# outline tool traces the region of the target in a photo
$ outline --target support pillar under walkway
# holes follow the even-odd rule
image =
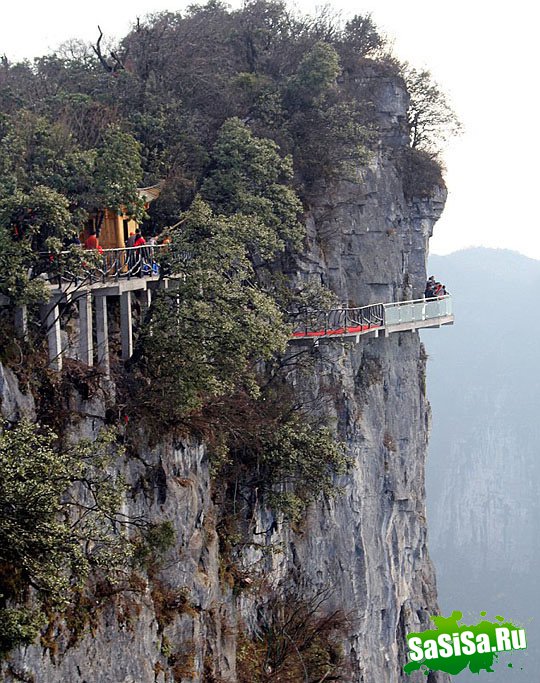
[[[109,335],[108,330],[107,297],[96,295],[95,298],[96,322],[97,359],[98,364],[102,367],[106,377],[110,377]]]
[[[49,367],[56,371],[62,371],[62,364],[61,331],[60,320],[60,310],[57,302],[41,305],[40,311],[42,323],[46,333],[48,345]]]
[[[93,336],[92,313],[92,296],[90,291],[83,294],[78,300],[79,316],[79,359],[88,366],[93,366]]]
[[[132,313],[132,292],[128,290],[121,293],[120,298],[120,328],[121,338],[122,360],[127,360],[133,355],[133,336]]]

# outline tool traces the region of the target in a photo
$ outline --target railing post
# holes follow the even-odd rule
[[[58,279],[58,285],[60,289],[62,286],[62,275],[63,271],[62,262],[62,256],[59,252],[59,254],[53,255],[49,257],[51,259],[52,257],[51,266],[54,262],[55,257],[57,260],[57,267],[58,271],[57,275]]]

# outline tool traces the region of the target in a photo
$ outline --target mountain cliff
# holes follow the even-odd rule
[[[257,491],[238,490],[225,506],[223,481],[213,475],[204,439],[161,437],[155,442],[140,428],[136,453],[126,453],[119,467],[131,488],[122,510],[131,517],[171,522],[176,540],[159,564],[137,574],[121,590],[98,593],[76,605],[71,620],[52,622],[39,643],[17,650],[2,665],[4,681],[159,683],[170,681],[304,680],[303,657],[310,667],[317,658],[341,660],[340,679],[368,683],[427,680],[421,673],[406,677],[401,671],[406,659],[406,633],[427,628],[429,616],[437,611],[435,579],[426,544],[424,467],[431,414],[425,392],[425,354],[416,332],[401,332],[386,338],[361,338],[357,345],[325,340],[318,345],[290,343],[287,359],[301,353],[310,359],[310,370],[291,368],[287,380],[298,400],[325,419],[345,445],[351,461],[347,472],[338,478],[339,492],[333,498],[321,498],[310,505],[304,519],[290,524],[257,497]],[[283,269],[293,280],[326,284],[342,302],[356,305],[419,297],[423,293],[428,239],[444,205],[445,191],[437,186],[417,197],[405,192],[401,153],[408,145],[406,125],[407,95],[401,79],[369,67],[354,87],[369,90],[381,134],[379,146],[366,164],[351,166],[342,178],[317,182],[306,210],[307,239],[302,254],[285,259]],[[73,392],[71,438],[95,434],[106,421],[113,386],[104,386],[90,399]],[[12,420],[22,415],[35,419],[34,398],[21,392],[13,371],[4,367],[0,380],[3,415]],[[285,625],[297,614],[318,646],[283,654]],[[444,681],[447,677],[431,673],[427,681]],[[237,528],[228,528],[228,516],[236,516]],[[259,643],[267,646],[262,664]],[[325,617],[335,620],[328,629],[323,623]],[[286,671],[278,668],[288,656]]]

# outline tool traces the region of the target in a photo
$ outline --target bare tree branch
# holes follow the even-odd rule
[[[108,63],[104,57],[101,50],[101,41],[103,37],[103,32],[98,24],[99,36],[95,46],[92,44],[92,48],[99,60],[104,69],[109,73],[112,73],[113,69]]]

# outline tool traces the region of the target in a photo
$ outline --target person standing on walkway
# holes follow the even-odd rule
[[[89,236],[86,240],[84,244],[84,249],[91,250],[97,250],[101,254],[103,254],[103,248],[99,245],[99,241],[97,236],[95,232],[91,232]]]
[[[135,252],[139,261],[142,272],[147,274],[149,271],[151,274],[151,267],[148,263],[148,249],[144,248],[146,244],[146,240],[142,235],[140,229],[137,229],[135,233],[135,241],[134,246],[139,249]]]
[[[433,298],[435,295],[435,288],[436,286],[435,277],[431,275],[426,284],[426,286],[424,294],[425,299]]]
[[[133,248],[135,244],[136,237],[134,232],[130,232],[128,237],[125,243],[127,249],[126,254],[126,261],[129,269],[131,269],[135,263],[136,260],[135,255]]]
[[[135,235],[135,239],[134,246],[136,247],[140,247],[145,245],[146,244],[146,240],[145,239],[142,235],[140,229],[137,229]]]

